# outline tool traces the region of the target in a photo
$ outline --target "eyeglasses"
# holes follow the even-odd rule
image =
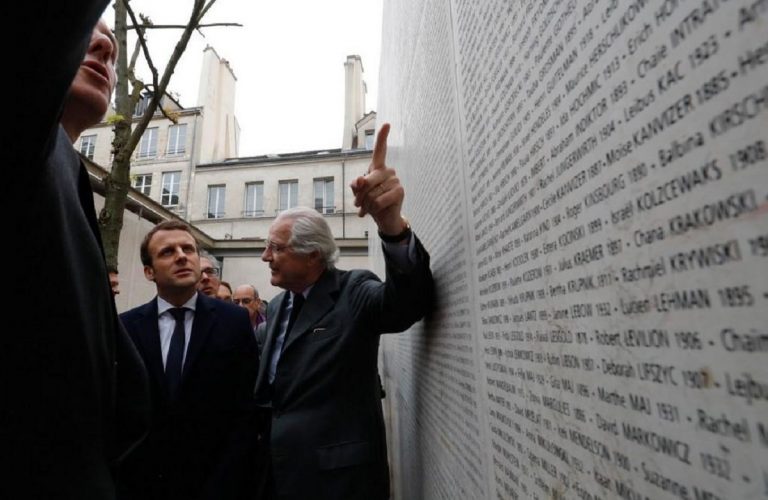
[[[287,249],[290,248],[290,245],[281,245],[271,241],[272,240],[267,240],[266,243],[266,248],[270,250],[271,252],[276,254],[279,253],[283,252]]]
[[[221,271],[217,268],[209,267],[204,269],[200,272],[204,273],[209,276],[215,276],[213,277],[219,276],[220,272]]]
[[[242,303],[243,305],[247,305],[254,301],[256,299],[246,297],[241,299],[235,298],[233,299],[233,303],[238,305]]]

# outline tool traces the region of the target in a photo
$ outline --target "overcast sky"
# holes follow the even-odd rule
[[[236,114],[241,128],[240,156],[290,152],[341,147],[343,120],[344,74],[343,65],[347,55],[356,54],[362,58],[367,86],[366,111],[375,109],[377,96],[382,0],[292,0],[264,1],[218,0],[206,16],[204,22],[238,22],[244,27],[213,27],[202,30],[206,38],[195,32],[171,80],[169,89],[180,94],[182,106],[196,106],[202,52],[206,45],[212,45],[221,57],[228,60],[237,78]],[[155,24],[182,24],[189,18],[189,0],[132,0],[134,11],[148,14]],[[155,64],[165,64],[180,33],[176,30],[156,30],[149,33],[149,47]],[[112,9],[104,13],[109,25],[114,25]],[[145,71],[145,82],[152,81]]]

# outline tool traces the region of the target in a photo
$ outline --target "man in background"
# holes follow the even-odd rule
[[[226,302],[232,302],[232,289],[230,284],[225,281],[221,281],[218,291],[216,295],[217,298]]]
[[[1,142],[0,154],[13,171],[4,202],[12,215],[8,234],[23,235],[25,256],[22,265],[10,267],[10,277],[22,289],[5,302],[9,315],[0,337],[0,498],[114,499],[115,494],[111,468],[144,436],[148,403],[146,372],[129,339],[119,326],[108,279],[88,174],[72,145],[83,130],[99,122],[107,111],[115,81],[116,41],[107,25],[98,19],[107,4],[107,0],[62,0],[54,2],[13,2],[3,7],[6,19],[13,19],[13,29],[3,30],[2,46],[24,51],[13,71],[14,92],[4,108],[6,122],[21,133]],[[19,33],[25,33],[23,49],[19,46]]]
[[[258,293],[255,287],[249,284],[245,284],[237,287],[233,295],[233,302],[248,310],[249,316],[254,333],[259,325],[265,321],[264,315],[260,312],[261,306],[261,301]]]
[[[199,291],[208,296],[215,298],[219,290],[220,284],[221,267],[219,264],[217,259],[204,250],[200,250],[200,261],[201,271],[200,280],[197,287]]]

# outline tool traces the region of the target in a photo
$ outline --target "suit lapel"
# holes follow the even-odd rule
[[[136,333],[135,338],[139,347],[144,354],[143,357],[148,371],[152,380],[156,381],[163,391],[167,390],[166,386],[160,341],[158,322],[158,314],[157,299],[155,298],[144,306],[137,325],[133,330]]]
[[[104,251],[93,202],[93,193],[90,184],[87,170],[78,157],[78,195],[80,203],[94,237],[97,241],[100,252],[104,257]]]
[[[265,353],[270,353],[274,348],[275,341],[278,335],[280,325],[283,319],[282,314],[289,299],[289,295],[287,292],[283,292],[273,302],[275,305],[271,308],[272,310],[267,317],[272,319],[268,323],[264,349]]]
[[[211,330],[215,322],[215,302],[202,294],[198,293],[195,312],[189,344],[187,351],[182,374],[182,383],[190,368],[194,365],[200,354]]]
[[[288,293],[283,292],[270,301],[267,312],[267,321],[264,345],[260,354],[262,360],[259,365],[259,371],[256,384],[257,390],[262,384],[266,384],[268,368],[271,361],[271,357],[274,346],[275,340],[279,332],[279,327],[282,319],[281,314],[285,307],[285,303],[288,299]]]
[[[310,330],[335,304],[338,288],[338,272],[334,270],[327,270],[312,288],[300,312],[283,348],[283,352],[290,348],[300,338],[306,335]]]

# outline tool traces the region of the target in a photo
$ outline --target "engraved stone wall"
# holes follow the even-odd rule
[[[406,213],[432,255],[439,296],[435,314],[407,334],[385,337],[381,353],[395,498],[750,499],[768,499],[768,69],[768,1],[762,0],[482,0],[389,0],[385,1],[378,120],[393,123],[388,160],[406,184]]]

